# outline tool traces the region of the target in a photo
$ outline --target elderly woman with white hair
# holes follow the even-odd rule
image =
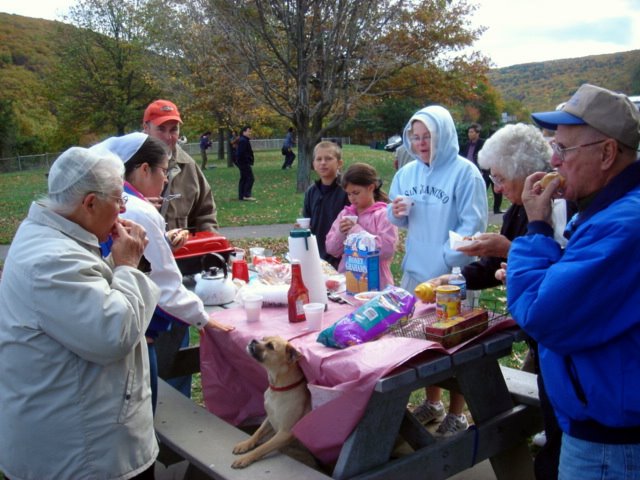
[[[550,145],[539,130],[533,126],[520,123],[503,127],[487,140],[479,154],[478,160],[481,167],[490,171],[495,190],[504,194],[512,204],[503,217],[503,223],[500,233],[485,233],[477,236],[471,244],[458,250],[472,256],[480,256],[480,259],[465,266],[462,270],[468,290],[478,290],[494,287],[503,284],[494,276],[507,256],[513,239],[526,234],[528,222],[527,215],[521,198],[526,178],[534,172],[549,171],[552,152]],[[545,392],[541,377],[539,374],[539,393],[544,416],[546,435],[546,443],[536,456],[535,463],[536,478],[552,480],[557,477],[560,447],[561,433]],[[553,221],[556,240],[563,245],[567,242],[562,235],[567,219],[576,211],[572,204],[568,206],[565,200],[554,200]],[[535,344],[530,342],[532,369],[539,373]],[[429,281],[436,285],[447,284],[450,275],[443,275]]]
[[[161,292],[137,267],[147,241],[143,227],[117,217],[124,210],[122,164],[114,155],[93,153],[86,149],[74,147],[63,153],[52,165],[48,178],[48,196],[32,204],[27,217],[19,227],[9,250],[0,287],[0,360],[3,370],[0,380],[0,469],[11,478],[152,478],[158,447],[154,434],[149,383],[147,347],[143,337]],[[110,236],[114,239],[109,263],[100,254],[99,243]]]

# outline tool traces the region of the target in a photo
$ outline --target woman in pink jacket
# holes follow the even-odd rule
[[[386,193],[381,190],[382,182],[373,166],[364,163],[355,163],[350,165],[342,177],[341,185],[347,194],[351,205],[345,206],[334,222],[326,238],[326,252],[336,257],[342,257],[338,268],[339,272],[345,272],[344,243],[348,235],[365,231],[376,236],[376,246],[380,253],[380,290],[394,283],[390,268],[395,252],[398,239],[398,232],[397,227],[390,223],[386,214],[386,210],[389,199]]]

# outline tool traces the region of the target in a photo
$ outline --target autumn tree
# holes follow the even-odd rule
[[[78,28],[67,32],[61,45],[62,60],[53,84],[60,102],[58,106],[63,125],[77,137],[92,131],[122,135],[129,130],[140,128],[144,107],[158,95],[150,80],[154,73],[153,64],[156,59],[151,49],[145,27],[147,20],[144,1],[130,0],[81,0],[69,9],[66,20]]]
[[[214,52],[218,44],[224,44],[224,39],[212,34],[208,15],[194,4],[189,2],[158,0],[150,0],[148,4],[149,10],[148,36],[154,39],[153,50],[158,56],[157,68],[161,74],[154,80],[158,87],[172,92],[172,98],[178,105],[186,122],[182,129],[185,133],[196,136],[207,130],[218,131],[218,157],[222,158],[227,132],[243,124],[255,121],[264,108],[256,99],[248,96],[232,81],[223,74],[224,70],[221,64],[221,57]],[[231,167],[231,158],[228,154],[228,163]]]
[[[206,14],[212,39],[224,38],[224,43],[213,41],[209,44],[220,58],[227,77],[251,96],[260,99],[280,115],[288,119],[298,132],[299,156],[297,183],[298,192],[308,186],[312,147],[328,132],[342,124],[378,84],[408,67],[432,64],[442,71],[455,64],[459,57],[445,58],[447,54],[472,43],[480,32],[470,28],[465,20],[472,10],[465,0],[422,0],[415,2],[390,0],[184,0],[196,9]],[[437,82],[443,81],[447,75],[441,75]]]

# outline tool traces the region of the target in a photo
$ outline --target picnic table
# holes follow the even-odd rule
[[[220,320],[234,325],[236,329],[231,334],[208,329],[201,338],[200,361],[204,399],[208,410],[233,425],[257,424],[264,415],[263,394],[268,384],[265,370],[245,352],[250,340],[270,335],[279,335],[289,340],[302,354],[301,366],[307,378],[314,409],[294,426],[294,434],[322,463],[333,465],[332,477],[336,479],[357,478],[446,478],[489,458],[498,479],[533,478],[532,460],[527,445],[527,438],[541,428],[539,411],[534,405],[514,404],[497,359],[510,354],[513,343],[525,337],[511,319],[501,318],[476,339],[448,350],[436,343],[406,335],[386,335],[378,340],[340,350],[326,347],[315,340],[319,331],[309,331],[304,324],[288,323],[286,308],[263,308],[260,322],[248,323],[243,308],[235,307],[224,310],[214,306]],[[458,390],[464,395],[474,423],[467,431],[452,437],[437,439],[417,421],[406,407],[412,391],[436,384]],[[354,306],[330,304],[323,320],[324,327],[353,310]],[[409,452],[401,456],[392,456],[398,435],[410,445]],[[431,307],[423,307],[415,316],[422,315]]]

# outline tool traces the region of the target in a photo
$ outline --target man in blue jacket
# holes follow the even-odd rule
[[[525,331],[539,343],[539,357],[547,391],[563,433],[559,473],[560,479],[640,479],[640,390],[637,386],[640,378],[640,269],[634,261],[640,254],[640,163],[635,160],[640,137],[640,114],[628,97],[585,83],[560,110],[531,115],[538,125],[556,131],[551,163],[565,179],[564,185],[556,178],[544,190],[539,182],[545,173],[536,173],[527,178],[522,197],[529,221],[528,234],[514,240],[508,258],[507,293],[509,310]],[[550,222],[552,197],[559,195],[578,203],[578,212],[569,223],[565,234],[569,239],[564,251],[554,240]]]

